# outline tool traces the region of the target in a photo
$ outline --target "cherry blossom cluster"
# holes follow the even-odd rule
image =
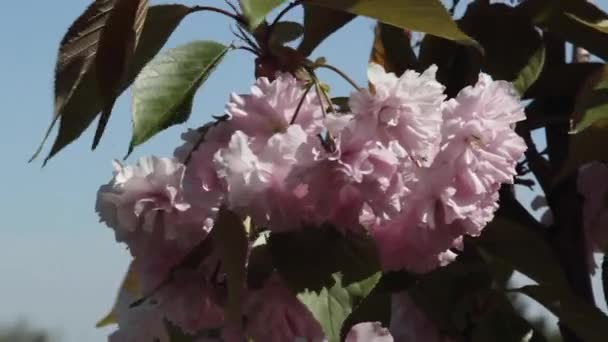
[[[443,86],[436,79],[434,66],[421,73],[406,71],[400,78],[372,63],[367,73],[372,87],[355,91],[350,96],[348,110],[337,110],[321,88],[287,74],[280,74],[273,80],[259,77],[248,95],[231,95],[224,119],[183,135],[185,143],[176,150],[173,158],[145,157],[132,167],[115,163],[115,178],[99,190],[97,208],[102,220],[115,231],[118,241],[126,243],[132,254],[142,293],[155,293],[147,314],[137,316],[162,322],[165,318],[188,333],[219,329],[224,340],[242,340],[243,334],[257,341],[293,341],[296,337],[311,341],[322,341],[324,337],[320,325],[289,289],[278,274],[272,274],[261,289],[246,289],[243,308],[245,320],[242,331],[225,327],[226,282],[220,257],[212,251],[198,267],[179,270],[165,286],[159,287],[173,268],[207,237],[221,208],[227,208],[241,217],[250,219],[252,229],[274,233],[293,231],[328,223],[341,232],[364,227],[376,243],[384,271],[401,270],[423,273],[453,261],[465,235],[478,236],[498,207],[498,191],[503,183],[513,183],[516,163],[526,149],[525,143],[514,131],[514,124],[525,118],[519,99],[509,83],[494,80],[481,73],[477,84],[464,88],[455,98],[446,99]],[[134,322],[113,334],[112,341],[167,341],[164,330],[146,329],[131,332]],[[391,333],[373,323],[355,326],[347,341],[371,341],[370,336],[376,336],[377,341],[392,341]],[[420,326],[429,326],[411,302],[401,314]],[[412,335],[398,340],[408,341],[429,340]],[[429,330],[421,328],[420,336],[430,336]]]

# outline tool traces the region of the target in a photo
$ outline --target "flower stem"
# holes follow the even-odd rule
[[[357,90],[361,89],[352,78],[351,78],[342,71],[336,67],[328,64],[321,64],[316,67],[323,68],[325,68],[330,70],[334,72],[340,76],[345,80]]]
[[[223,9],[218,8],[210,6],[193,6],[190,11],[191,13],[196,12],[206,11],[218,13],[228,17],[236,21],[241,25],[247,25],[246,21],[242,16],[237,14],[231,13]]]
[[[298,104],[294,114],[290,122],[290,126],[294,124],[300,110],[307,96],[313,85],[313,83],[312,83],[308,85],[307,86],[303,95]]]

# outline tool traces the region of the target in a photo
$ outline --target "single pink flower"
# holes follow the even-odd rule
[[[421,74],[411,70],[406,71],[401,77],[385,72],[381,65],[371,64],[368,69],[368,79],[373,86],[373,90],[361,90],[351,95],[350,104],[352,110],[358,120],[362,121],[364,125],[375,128],[374,137],[386,145],[393,141],[397,141],[402,149],[417,163],[421,165],[428,165],[434,158],[439,146],[442,117],[441,107],[444,97],[443,92],[445,88],[434,78],[438,67],[432,66]]]

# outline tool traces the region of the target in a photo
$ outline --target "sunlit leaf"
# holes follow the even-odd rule
[[[267,15],[274,9],[279,6],[287,0],[241,0],[240,2],[243,13],[247,19],[249,27],[252,30],[259,26]]]
[[[167,51],[158,56],[145,66],[135,81],[133,89],[133,104],[132,109],[133,135],[129,149],[129,153],[138,145],[146,141],[157,133],[173,125],[186,121],[191,111],[192,101],[194,94],[223,58],[230,48],[219,43],[210,41],[196,41]]]
[[[363,280],[346,285],[343,281],[342,275],[338,273],[332,275],[334,281],[333,285],[323,288],[319,291],[305,291],[298,294],[298,299],[306,306],[321,325],[328,341],[333,342],[339,342],[342,325],[352,311],[354,306],[365,298],[370,293],[382,275],[378,272]]]
[[[468,45],[478,46],[478,43],[461,31],[444,6],[439,0],[334,0],[330,1],[320,0],[307,0],[308,3],[344,11],[359,15],[366,16],[397,27],[426,33],[441,37],[457,42]]]
[[[544,66],[545,60],[545,56],[546,52],[542,45],[532,56],[528,62],[528,64],[523,67],[513,82],[513,87],[517,90],[519,94],[523,96],[526,92],[536,81],[540,75]]]

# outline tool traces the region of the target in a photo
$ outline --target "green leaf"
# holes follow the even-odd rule
[[[223,58],[230,48],[219,43],[210,41],[196,41],[167,51],[158,56],[143,68],[135,81],[133,89],[133,104],[132,109],[133,135],[129,149],[129,154],[138,145],[146,141],[157,133],[173,125],[184,122],[188,119],[191,109],[193,96],[202,84]]]
[[[608,31],[605,23],[608,21],[608,15],[596,6],[587,1],[579,1],[569,0],[565,1],[543,0],[528,0],[519,5],[519,10],[528,15],[534,22],[538,26],[545,30],[552,32],[577,46],[583,47],[592,53],[605,59],[608,58]]]
[[[539,77],[543,69],[545,63],[545,59],[546,53],[544,47],[545,46],[541,46],[531,57],[527,64],[522,68],[517,77],[513,82],[513,86],[522,97],[526,92],[536,81]]]
[[[517,290],[533,299],[544,306],[558,317],[561,323],[567,326],[578,336],[583,340],[587,342],[605,342],[608,335],[608,317],[600,310],[596,307],[588,304],[571,293],[555,287],[547,286],[534,286],[526,286]]]
[[[483,253],[506,263],[515,269],[541,284],[552,284],[553,286],[566,288],[568,286],[562,270],[551,247],[537,234],[532,232],[537,227],[526,227],[515,221],[506,218],[499,215],[485,228],[480,238],[474,242],[482,249]]]
[[[375,30],[375,35],[370,58],[370,62],[378,64],[384,67],[387,72],[392,72],[399,76],[409,69],[417,69],[417,58],[412,49],[409,33],[404,30],[391,25],[381,23],[377,23]]]
[[[322,0],[308,0],[308,3],[348,12],[359,15],[370,17],[391,25],[405,29],[422,32],[441,37],[463,44],[479,47],[478,43],[461,31],[444,6],[439,0],[334,0],[330,1]]]
[[[228,296],[226,307],[226,318],[232,324],[240,326],[242,314],[243,288],[245,281],[245,267],[247,259],[248,239],[244,224],[240,217],[236,214],[224,208],[221,208],[213,228],[214,245],[218,250],[222,262],[222,266],[226,273],[227,278]]]
[[[324,40],[330,35],[342,27],[356,17],[350,13],[314,5],[305,2],[303,6],[304,8],[304,36],[298,48],[298,51],[307,56],[311,54],[314,49]]]
[[[57,120],[60,122],[59,132],[45,163],[65,147],[78,138],[102,110],[102,101],[97,89],[96,67],[94,59],[97,41],[99,37],[99,33],[90,33],[87,40],[71,42],[71,47],[63,47],[58,60],[58,71],[60,63],[67,63],[66,58],[61,54],[72,55],[73,50],[80,50],[82,46],[91,46],[91,50],[85,48],[86,55],[92,54],[89,66],[82,70],[82,74],[76,82],[56,86],[55,117],[38,149],[31,160],[37,157]],[[190,13],[190,8],[182,5],[161,5],[150,7],[138,45],[121,88],[121,93],[131,84],[144,65],[156,55],[185,16]],[[65,41],[73,41],[71,37],[84,30],[88,30],[103,24],[103,16],[96,16],[96,20],[86,24],[88,28],[82,28],[85,24],[74,24],[66,36]],[[70,89],[69,97],[61,88]],[[58,79],[64,76],[58,76],[57,82],[65,82]],[[85,17],[95,14],[97,10],[92,14],[87,14]],[[78,68],[76,65],[69,68]]]
[[[271,233],[268,239],[267,245],[272,256],[275,268],[291,289],[318,319],[330,341],[339,341],[342,323],[363,298],[367,296],[380,278],[380,265],[374,241],[362,227],[351,229],[344,233],[337,231],[332,225],[323,225],[319,227],[303,227],[297,231],[285,233]]]
[[[377,272],[365,279],[348,284],[344,282],[344,278],[342,274],[336,273],[332,275],[334,282],[332,286],[323,288],[319,291],[305,291],[297,295],[299,300],[306,306],[321,325],[327,339],[331,342],[339,342],[343,323],[351,313],[356,305],[360,302],[370,293],[381,277],[381,273]]]
[[[271,11],[286,1],[284,0],[241,0],[240,2],[242,11],[246,18],[250,29],[252,31],[260,25],[265,18]]]
[[[102,100],[103,108],[95,135],[93,140],[92,149],[96,148],[100,141],[112,111],[115,102],[121,91],[121,84],[127,72],[127,68],[134,53],[142,32],[148,9],[148,0],[115,0],[113,9],[109,15],[101,33],[95,59],[97,71],[97,82],[99,94]]]
[[[577,98],[573,119],[576,125],[572,133],[576,134],[593,125],[600,127],[606,125],[608,117],[608,69],[604,66],[591,75],[583,86]]]
[[[296,22],[287,21],[283,21],[275,24],[272,34],[270,38],[270,44],[274,46],[281,46],[285,44],[293,41],[301,37],[304,31],[304,27],[300,24]]]

